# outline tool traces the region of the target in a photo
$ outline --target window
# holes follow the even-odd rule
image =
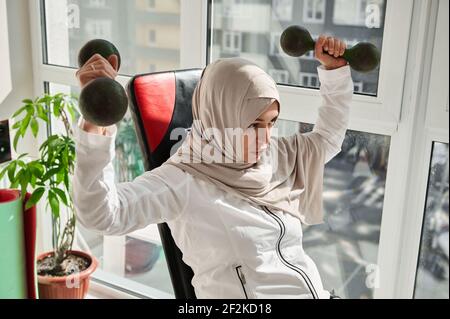
[[[317,73],[316,69],[321,64],[313,57],[315,52],[311,51],[299,59],[288,56],[283,52],[280,46],[280,37],[285,28],[293,24],[304,25],[316,40],[320,34],[328,34],[337,36],[346,41],[349,48],[358,42],[369,41],[377,46],[382,51],[384,29],[383,28],[385,11],[384,0],[378,1],[382,23],[379,28],[368,28],[365,24],[352,26],[342,29],[332,21],[333,15],[326,14],[326,7],[330,10],[341,10],[339,1],[310,0],[272,1],[268,3],[264,0],[256,0],[240,5],[230,6],[230,8],[243,7],[242,11],[251,13],[238,16],[232,15],[224,15],[224,8],[228,2],[213,0],[213,14],[210,46],[213,59],[228,57],[230,53],[235,54],[253,60],[266,70],[285,68],[292,76],[288,77],[289,81],[280,84],[303,87],[302,79],[297,76],[298,72]],[[355,81],[363,83],[363,90],[356,92],[362,95],[377,96],[379,89],[379,69],[365,74],[352,71]],[[347,15],[360,17],[360,12],[356,10],[344,10]],[[233,36],[239,45],[233,44]]]
[[[86,34],[91,38],[111,38],[112,32],[112,21],[104,20],[99,20],[87,19],[86,22]]]
[[[285,21],[291,21],[293,16],[293,0],[272,0],[272,17],[274,20]]]
[[[137,231],[126,236],[118,237],[101,236],[84,229],[82,225],[78,224],[78,236],[77,241],[80,245],[84,245],[83,249],[89,249],[99,261],[100,269],[96,271],[95,278],[102,280],[107,277],[111,284],[121,283],[139,290],[145,295],[152,295],[161,298],[172,298],[174,293],[163,250],[158,230],[156,225],[152,225],[145,229]],[[140,149],[131,115],[128,113],[124,119],[118,125],[118,132],[116,140],[116,156],[113,163],[117,183],[132,181],[145,172],[142,154]],[[80,91],[78,87],[73,87],[51,83],[47,83],[49,93],[54,94],[63,92],[78,95]],[[53,131],[64,130],[53,125]]]
[[[223,51],[227,53],[240,53],[242,49],[242,35],[240,32],[226,31],[225,31],[223,35]]]
[[[358,243],[349,244],[353,240],[334,237],[333,241],[353,245],[351,258],[343,247],[333,246],[328,253],[341,263],[337,271],[326,263],[327,258],[313,255],[327,250],[319,244],[307,248],[313,260],[326,260],[319,267],[321,272],[327,273],[325,281],[328,288],[336,288],[344,297],[359,298],[394,296],[395,277],[398,273],[393,264],[392,245],[400,245],[394,230],[402,228],[401,221],[396,212],[402,209],[397,204],[400,190],[405,188],[397,174],[410,165],[405,163],[404,152],[398,152],[396,148],[412,142],[398,135],[400,114],[404,98],[396,90],[403,89],[405,73],[402,69],[408,60],[407,56],[392,58],[401,51],[401,45],[408,48],[411,37],[412,16],[403,13],[412,11],[411,1],[389,1],[389,8],[386,0],[361,2],[359,6],[345,12],[353,17],[348,21],[359,21],[364,17],[364,23],[342,26],[337,19],[342,2],[335,0],[320,1],[292,0],[292,18],[289,22],[275,14],[275,1],[257,0],[246,2],[244,9],[254,13],[248,16],[223,16],[224,0],[211,0],[211,22],[207,44],[209,48],[208,63],[229,55],[223,50],[222,40],[223,32],[231,29],[242,34],[242,50],[239,55],[256,63],[277,81],[282,103],[279,126],[285,134],[292,134],[302,129],[303,123],[313,123],[317,118],[317,111],[322,101],[318,90],[320,84],[316,68],[320,65],[312,51],[299,58],[290,57],[283,53],[280,46],[280,35],[289,25],[304,25],[315,40],[321,33],[343,38],[349,48],[360,42],[370,42],[378,47],[382,55],[380,68],[364,74],[352,70],[355,93],[351,107],[350,126],[346,140],[346,147],[327,169],[327,213],[330,217],[323,229],[339,228],[339,224],[358,220],[355,225],[355,233],[370,234]],[[353,158],[353,165],[345,166],[342,156]],[[364,261],[346,264],[348,259],[358,260],[361,256]],[[336,180],[336,176],[347,182],[345,187]],[[347,202],[342,202],[341,191],[347,195]],[[368,146],[348,148],[348,144]],[[340,233],[344,236],[350,232],[347,228]],[[281,70],[287,71],[287,76],[281,74]],[[334,197],[338,199],[335,204],[331,204]],[[351,173],[360,178],[350,178]],[[340,167],[331,169],[340,162]],[[389,166],[381,167],[389,161]],[[285,79],[286,83],[278,82]]]
[[[389,158],[390,138],[386,136],[353,131],[349,131],[345,139],[341,153],[332,160],[326,167],[324,178],[324,190],[325,224],[321,225],[305,227],[303,238],[304,249],[317,265],[326,289],[335,289],[336,294],[344,298],[373,298],[373,288],[371,279],[377,269],[377,257],[385,191],[386,177]],[[277,122],[278,136],[288,136],[300,132],[305,133],[312,130],[312,125],[283,120]]]
[[[77,68],[77,56],[80,49],[86,42],[94,38],[103,38],[115,44],[121,54],[123,63],[120,70],[120,74],[133,75],[140,73],[147,72],[147,66],[143,67],[136,62],[149,57],[154,58],[162,65],[176,69],[180,67],[180,0],[172,0],[164,1],[167,11],[159,13],[149,12],[144,2],[134,1],[108,0],[108,6],[103,6],[104,1],[94,1],[95,7],[89,1],[79,0],[60,1],[56,0],[44,0],[45,12],[46,40],[44,50],[45,63],[60,66]],[[165,41],[156,42],[156,35]],[[156,26],[151,28],[154,31],[149,31],[149,25]]]
[[[148,0],[146,1],[147,7],[147,9],[151,11],[156,9],[156,0]]]
[[[95,8],[102,8],[107,7],[107,0],[89,0],[89,6]]]
[[[150,31],[149,29],[148,35],[149,33],[148,42],[151,47],[152,46],[156,45],[156,31],[152,29]]]
[[[118,81],[125,86],[132,76],[139,73],[205,66],[220,57],[240,56],[255,62],[279,81],[279,90],[283,105],[278,126],[284,135],[308,131],[317,117],[320,95],[313,82],[318,64],[311,52],[300,58],[287,57],[279,48],[279,36],[288,25],[305,25],[314,38],[324,33],[344,38],[350,46],[362,41],[373,42],[382,52],[381,67],[365,75],[352,71],[355,87],[349,130],[341,153],[327,166],[325,174],[325,200],[326,224],[304,228],[305,250],[318,265],[326,289],[334,288],[340,296],[351,298],[424,298],[429,296],[434,284],[433,296],[440,296],[448,282],[437,277],[439,267],[443,268],[441,247],[432,244],[441,241],[446,229],[429,227],[443,214],[428,204],[435,203],[437,185],[428,174],[442,145],[448,144],[448,1],[372,0],[331,0],[319,1],[297,0],[288,1],[260,0],[169,0],[156,3],[157,11],[151,9],[153,1],[142,0],[136,1],[43,0],[29,2],[35,89],[38,94],[43,92],[43,82],[49,83],[53,92],[76,91],[75,71],[79,49],[90,37],[86,25],[89,19],[96,21],[112,20],[110,40],[117,45],[122,54],[123,64]],[[119,238],[96,236],[80,227],[79,245],[91,246],[103,265],[96,275],[95,281],[143,296],[159,298],[173,297],[163,252],[159,250],[158,233],[151,228]],[[118,156],[115,168],[119,179],[131,178],[139,169],[139,158],[125,142],[118,146]],[[408,54],[411,43],[427,43],[436,37],[432,60],[427,54]],[[157,45],[149,47],[149,28],[157,32]],[[49,223],[41,223],[43,234],[49,234]],[[51,248],[51,239],[46,236],[42,247]],[[428,26],[425,32],[412,32],[424,25]],[[402,111],[419,116],[400,116]],[[130,167],[119,164],[125,160],[131,163]],[[239,34],[229,35],[225,42],[224,32]],[[312,18],[314,22],[306,22],[304,16]],[[150,270],[138,265],[153,265]],[[412,70],[407,78],[405,82],[406,70]],[[121,125],[126,129],[127,117]],[[428,63],[434,65],[430,71],[427,67]]]
[[[232,17],[236,18],[240,17],[244,14],[242,5],[244,4],[244,1],[240,0],[223,0],[223,9],[222,11],[223,17]]]
[[[325,0],[305,0],[304,2],[303,17],[303,21],[307,23],[323,23],[325,20],[325,11],[326,5]]]
[[[382,24],[382,13],[384,4],[384,0],[335,0],[335,8],[333,14],[333,23],[337,25],[360,26],[365,26],[368,28],[380,28]]]
[[[80,94],[75,75],[79,50],[88,41],[94,38],[104,38],[117,45],[122,57],[121,75],[117,79],[124,87],[135,74],[167,70],[180,69],[181,60],[180,49],[182,45],[188,48],[184,51],[195,52],[188,49],[196,41],[183,42],[181,36],[181,8],[179,0],[165,0],[163,12],[149,12],[146,1],[123,1],[119,0],[95,1],[73,0],[64,1],[54,0],[43,0],[31,3],[33,13],[37,18],[36,30],[40,32],[36,37],[43,37],[43,43],[34,56],[40,56],[43,52],[41,61],[35,60],[35,66],[41,70],[38,77],[47,84],[36,84],[36,91],[41,91],[44,86],[46,91],[53,93],[60,92]],[[120,237],[99,236],[78,226],[77,244],[83,250],[91,250],[100,262],[100,268],[95,274],[95,280],[111,287],[118,287],[136,295],[154,298],[174,298],[174,292],[156,224],[146,229]],[[117,182],[130,181],[144,172],[143,159],[137,142],[131,115],[129,113],[120,124],[116,142],[116,157],[114,163]],[[51,239],[45,239],[43,245],[47,249],[51,249]],[[182,23],[191,23],[192,16],[185,14],[186,18]],[[53,123],[52,134],[61,129]],[[189,61],[190,55],[186,53],[184,61]],[[48,68],[53,70],[52,74],[47,73]],[[190,4],[190,9],[198,6]]]
[[[272,69],[270,70],[269,71],[269,75],[274,79],[276,83],[284,83],[288,81],[289,75],[288,71],[284,70],[280,70]]]
[[[430,169],[424,221],[422,231],[422,235],[417,273],[415,287],[415,298],[424,299],[449,299],[449,148],[448,144],[440,143],[434,143]]]
[[[318,88],[320,83],[319,82],[318,76],[316,74],[300,73],[299,76],[299,82],[303,87]]]

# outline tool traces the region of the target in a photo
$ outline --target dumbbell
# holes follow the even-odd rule
[[[128,106],[128,98],[125,90],[120,83],[110,78],[102,77],[94,80],[87,84],[81,92],[79,99],[79,105],[80,111],[85,120],[98,126],[105,127],[113,125],[121,121],[127,112]],[[79,53],[78,60],[79,67],[82,67],[93,55],[98,54],[107,59],[112,55],[117,55],[118,59],[118,69],[120,68],[121,60],[119,52],[115,46],[108,41],[100,39],[96,39],[90,41],[83,46]]]
[[[351,48],[347,49],[342,57],[347,61],[354,70],[365,73],[373,70],[379,66],[381,57],[380,52],[376,46],[370,43],[365,42],[361,42]],[[289,27],[282,33],[280,41],[281,46],[284,52],[290,56],[299,57],[312,50],[315,50],[315,42],[308,31],[303,27],[296,25],[294,25]]]

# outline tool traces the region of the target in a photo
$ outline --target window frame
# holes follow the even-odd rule
[[[29,0],[29,10],[32,53],[32,62],[34,93],[38,97],[46,92],[46,83],[52,83],[70,86],[78,86],[76,75],[76,69],[71,67],[45,64],[45,54],[46,38],[44,20],[40,18],[45,15],[43,4],[45,0]],[[185,1],[181,1],[180,14],[180,69],[201,68],[206,67],[206,40],[207,10],[206,3],[201,0],[189,0],[189,5]],[[117,278],[113,279],[108,273],[97,270],[94,274],[92,280],[94,282],[93,295],[104,296],[113,296],[117,298],[171,298],[171,295],[154,288],[137,283],[123,281],[117,282]],[[52,223],[51,214],[46,211],[44,204],[38,204],[38,211],[46,212],[37,216],[39,226],[37,247],[38,251],[51,251],[52,244],[51,231]],[[133,76],[121,74],[115,79],[125,87]],[[41,144],[47,138],[47,134],[40,134],[37,143]],[[135,238],[143,238],[142,234],[138,233]],[[192,32],[192,28],[196,28],[197,32]],[[131,233],[127,236],[134,237]]]
[[[438,12],[438,0],[387,0],[382,59],[380,69],[378,97],[356,95],[351,106],[352,112],[349,129],[370,133],[387,135],[391,137],[390,162],[386,179],[385,196],[378,254],[378,263],[380,275],[380,286],[375,289],[375,298],[412,298],[414,290],[414,281],[423,214],[423,202],[426,197],[426,186],[432,143],[436,141],[448,143],[448,123],[437,123],[439,112],[427,114],[422,110],[424,104],[431,103],[427,99],[428,88],[421,86],[432,72],[431,61],[433,57],[427,47],[434,44],[434,34]],[[214,21],[212,0],[190,0],[181,2],[180,35],[180,68],[204,68],[211,59],[212,53],[209,44],[212,39],[211,27]],[[44,92],[44,82],[74,86],[78,85],[75,75],[76,70],[72,68],[44,64],[43,49],[45,42],[45,35],[41,21],[42,10],[41,1],[29,0],[30,24],[34,86],[34,94],[39,95]],[[279,85],[279,89],[284,107],[280,118],[300,122],[314,123],[317,117],[317,111],[321,101],[317,90]],[[48,214],[38,214],[43,249],[51,247],[50,232],[46,231],[52,225]],[[132,77],[120,75],[117,80],[125,86]],[[421,158],[406,159],[405,154],[412,155],[416,150]],[[420,131],[420,121],[427,119],[427,127]],[[298,103],[300,98],[303,105],[300,113]],[[403,185],[417,185],[405,190]],[[416,143],[419,135],[422,142]],[[405,230],[414,229],[412,234]],[[426,130],[426,134],[418,134]]]
[[[399,250],[398,277],[396,277],[396,295],[400,298],[413,298],[415,293],[416,278],[418,266],[428,190],[429,173],[432,160],[433,144],[438,143],[449,144],[449,112],[448,108],[449,88],[448,32],[449,3],[445,0],[432,0],[428,5],[422,4],[419,10],[429,11],[431,15],[427,25],[427,32],[424,32],[424,47],[434,49],[425,51],[421,58],[425,61],[422,94],[418,98],[419,102],[422,107],[418,110],[416,131],[413,138],[416,154],[420,154],[419,158],[411,158],[409,174],[417,175],[407,195],[407,201],[404,215],[408,217],[404,219],[405,227],[408,231],[404,233],[401,249]]]
[[[367,131],[371,133],[391,135],[397,131],[401,118],[401,114],[407,56],[408,52],[407,48],[409,43],[412,12],[414,0],[399,0],[391,1],[387,0],[385,26],[385,34],[383,38],[383,47],[377,96],[355,95],[352,105],[350,129]],[[315,121],[320,101],[320,95],[317,90],[285,85],[278,85],[283,106],[281,118],[290,119],[295,121],[311,123]],[[212,14],[208,26],[208,43],[214,43],[213,34],[210,27],[214,25]],[[298,100],[300,96],[304,102],[303,112],[298,112]],[[212,12],[214,5],[213,0],[208,0],[208,11]],[[212,55],[210,47],[208,46],[207,62],[211,61]],[[271,32],[271,41],[277,32]],[[390,85],[398,82],[398,86]]]

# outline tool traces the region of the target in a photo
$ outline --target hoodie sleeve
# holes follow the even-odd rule
[[[319,224],[323,222],[323,180],[325,165],[340,152],[348,125],[350,105],[353,93],[353,84],[349,65],[335,70],[326,70],[319,66],[319,76],[321,83],[322,104],[319,110],[319,117],[313,131],[305,134],[299,132],[292,136],[273,139],[278,141],[276,154],[283,164],[278,166],[276,176],[285,179],[295,174],[291,187],[291,197],[293,201],[298,200],[300,216],[303,223],[309,225]]]
[[[292,136],[278,138],[281,157],[302,155],[304,165],[308,166],[312,162],[323,161],[325,165],[334,158],[340,152],[348,126],[349,121],[350,105],[352,100],[354,87],[349,64],[338,69],[332,70],[327,70],[321,66],[318,69],[319,77],[321,84],[320,93],[322,98],[322,102],[316,124],[312,132],[306,133],[298,133]],[[287,161],[291,163],[295,162],[295,158],[288,158]]]
[[[123,235],[146,227],[151,224],[157,224],[177,219],[183,213],[185,205],[184,195],[187,190],[187,179],[178,180],[176,184],[172,183],[170,178],[164,180],[152,172],[148,172],[139,177],[132,182],[116,184],[113,163],[115,155],[115,141],[117,130],[116,126],[108,128],[105,135],[92,134],[81,129],[82,119],[75,129],[76,162],[73,180],[73,201],[77,217],[81,224],[90,230],[105,235]]]
[[[318,67],[319,79],[321,83],[320,92],[322,99],[322,104],[319,110],[318,119],[312,133],[306,134],[305,137],[316,136],[316,140],[320,140],[325,152],[325,163],[331,161],[340,152],[348,128],[350,111],[350,105],[353,97],[354,85],[351,75],[350,65],[333,70],[327,70],[322,66]]]

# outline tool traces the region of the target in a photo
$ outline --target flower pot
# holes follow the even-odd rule
[[[79,273],[68,276],[58,277],[42,276],[38,275],[38,281],[39,299],[85,299],[89,289],[90,277],[97,267],[98,263],[94,256],[78,251],[68,251],[68,254],[85,258],[90,261],[90,263],[87,269]],[[54,254],[52,251],[38,256],[37,261],[42,260]]]

